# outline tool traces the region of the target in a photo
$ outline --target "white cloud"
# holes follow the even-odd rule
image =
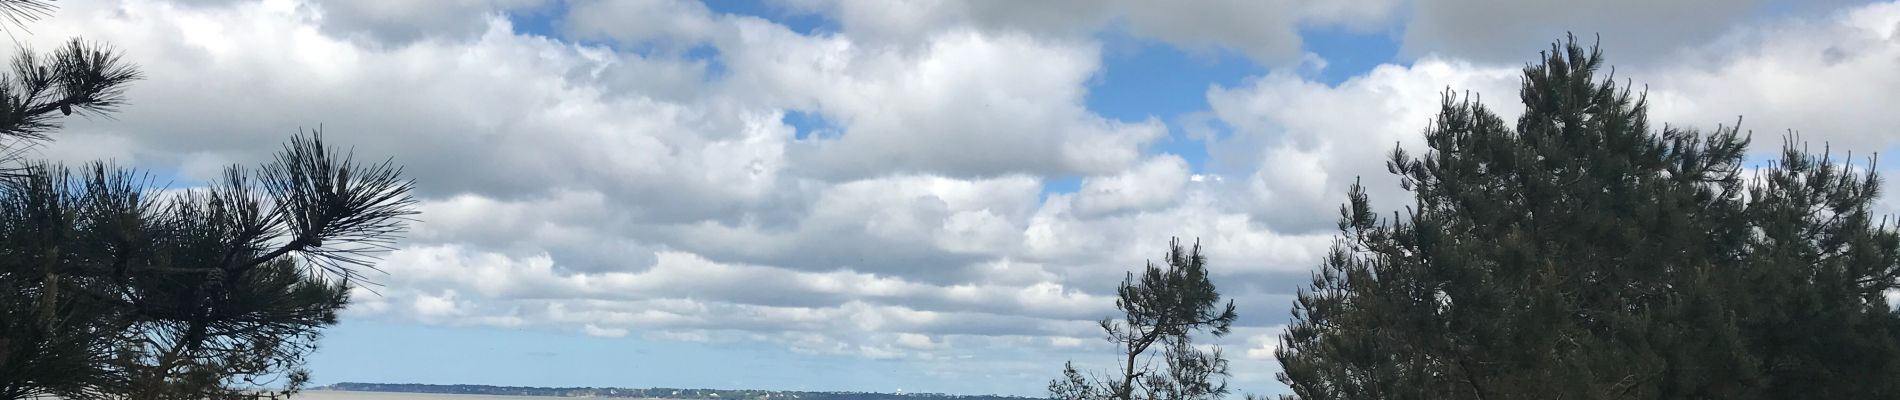
[[[704,43],[717,51],[724,70],[717,91],[768,106],[814,113],[843,129],[841,136],[808,138],[789,148],[800,173],[828,179],[859,179],[892,172],[932,173],[958,177],[1003,175],[1013,173],[1111,173],[1139,160],[1139,148],[1167,133],[1159,121],[1117,121],[1096,116],[1083,107],[1084,85],[1099,69],[1099,46],[1084,40],[965,29],[944,30],[901,43],[864,43],[865,36],[825,35],[807,36],[755,18],[709,15],[702,5],[665,2],[582,3],[570,11],[577,34],[610,37],[630,45],[657,43],[681,48]],[[640,24],[638,18],[659,18],[666,15],[683,16],[665,24]]]
[[[898,345],[914,349],[925,350],[940,348],[943,344],[933,340],[930,336],[911,333],[898,333],[895,341]]]
[[[381,295],[358,291],[348,317],[700,342],[760,341],[813,353],[918,361],[945,377],[1051,373],[1047,361],[1103,350],[1092,320],[1113,314],[1112,292],[1124,273],[1160,256],[1169,237],[1201,240],[1223,292],[1242,301],[1243,327],[1213,343],[1239,350],[1239,380],[1271,382],[1271,351],[1287,298],[1331,243],[1335,211],[1348,184],[1362,176],[1382,210],[1396,209],[1407,200],[1382,168],[1388,150],[1422,148],[1420,133],[1447,91],[1475,94],[1508,118],[1516,114],[1519,69],[1547,41],[1541,24],[1497,28],[1532,42],[1498,44],[1445,29],[1477,27],[1462,15],[1416,14],[1404,40],[1421,55],[1408,65],[1383,65],[1334,85],[1286,68],[1206,91],[1209,107],[1175,128],[1208,142],[1209,158],[1195,161],[1153,147],[1170,129],[1158,120],[1125,121],[1096,115],[1085,104],[1104,67],[1099,32],[1115,29],[1191,49],[1228,48],[1278,68],[1305,58],[1294,32],[1303,27],[1378,32],[1408,7],[1394,2],[930,2],[787,1],[785,7],[828,14],[842,29],[804,33],[758,18],[719,14],[691,1],[570,3],[563,29],[593,45],[520,33],[501,12],[535,9],[533,2],[462,1],[434,14],[407,4],[270,1],[175,4],[154,0],[69,3],[27,39],[43,48],[74,34],[118,45],[147,72],[116,119],[77,120],[40,154],[63,160],[109,158],[179,175],[182,182],[207,177],[224,164],[258,162],[299,127],[325,126],[327,138],[372,159],[393,156],[420,185],[422,220],[383,264]],[[1748,125],[1769,132],[1799,128],[1806,138],[1864,151],[1895,147],[1900,61],[1900,4],[1889,3],[1730,30],[1727,8],[1695,26],[1657,27],[1649,20],[1616,21],[1589,5],[1557,5],[1617,30],[1605,42],[1613,63],[1627,50],[1645,59],[1618,74],[1648,85],[1657,121],[1708,127],[1746,114]],[[784,119],[795,112],[822,119],[828,132],[804,136]],[[1632,49],[1616,38],[1635,34],[1680,38]],[[1082,182],[1073,193],[1045,192],[1051,182],[1071,176]]]
[[[1392,18],[1401,2],[1389,0],[1363,0],[1322,2],[1213,0],[1162,2],[1124,0],[1093,1],[971,2],[926,0],[906,1],[850,0],[785,0],[792,8],[833,14],[847,33],[876,40],[909,41],[945,30],[972,27],[990,31],[1028,32],[1051,36],[1082,37],[1106,29],[1124,29],[1136,35],[1155,38],[1181,47],[1201,50],[1224,49],[1245,54],[1265,63],[1295,62],[1300,58],[1302,42],[1297,30],[1302,27],[1343,27],[1368,31]]]
[[[1509,119],[1522,109],[1514,100],[1520,73],[1517,67],[1479,65],[1461,61],[1427,58],[1409,66],[1383,65],[1337,85],[1320,84],[1288,73],[1272,73],[1235,87],[1216,87],[1209,90],[1210,117],[1232,127],[1232,135],[1217,139],[1211,154],[1215,168],[1245,179],[1236,196],[1223,199],[1283,232],[1329,234],[1348,186],[1362,178],[1379,206],[1404,204],[1404,196],[1383,166],[1390,151],[1401,146],[1417,154],[1424,146],[1422,132],[1448,92],[1463,98],[1467,92]]]
[[[1110,300],[1052,282],[1039,282],[1024,286],[966,283],[936,285],[851,271],[803,272],[763,266],[719,264],[689,253],[665,252],[656,255],[657,263],[638,272],[565,272],[556,270],[548,256],[512,257],[496,253],[473,251],[454,245],[411,247],[396,251],[382,263],[390,288],[383,295],[398,298],[406,296],[405,290],[416,290],[417,312],[433,316],[457,309],[457,289],[480,296],[481,300],[499,302],[570,298],[639,303],[642,308],[669,314],[704,313],[707,300],[692,300],[686,303],[668,302],[672,299],[706,298],[720,306],[793,307],[786,310],[842,306],[865,301],[902,304],[918,312],[943,312],[1087,319],[1106,312]],[[429,295],[434,290],[446,291],[446,296]]]
[[[594,2],[575,4],[567,14],[566,29],[572,33],[585,36],[592,35],[604,35],[635,43],[657,41],[669,46],[686,47],[711,39],[726,30],[708,8],[701,2],[668,0],[638,0],[634,1]]]
[[[416,295],[412,304],[415,313],[424,318],[436,318],[454,316],[461,314],[461,307],[456,301],[456,292],[449,289],[439,296],[422,293]]]
[[[654,217],[690,217],[717,214],[765,195],[782,160],[784,142],[772,138],[790,136],[771,110],[744,110],[708,117],[698,104],[667,102],[626,90],[671,91],[667,88],[621,88],[594,71],[660,71],[662,76],[696,77],[682,61],[647,59],[512,34],[504,20],[486,19],[488,30],[472,42],[423,41],[397,47],[368,46],[325,35],[316,25],[322,20],[306,9],[277,3],[237,3],[221,7],[177,8],[154,2],[130,1],[118,5],[76,4],[60,11],[58,29],[41,29],[33,40],[50,41],[77,34],[123,47],[148,75],[128,92],[132,102],[116,119],[73,124],[74,132],[129,138],[137,147],[132,156],[146,163],[168,163],[191,153],[230,162],[254,162],[299,128],[327,127],[328,138],[363,149],[371,157],[399,155],[429,194],[468,192],[512,196],[546,192],[553,188],[586,186],[621,196],[649,196],[634,212]],[[90,146],[90,142],[63,139],[51,146]],[[480,162],[480,173],[468,173],[472,161]]]
[[[1166,155],[1149,160],[1141,165],[1117,175],[1092,177],[1085,179],[1075,197],[1075,211],[1085,214],[1095,214],[1123,210],[1143,210],[1167,205],[1178,198],[1188,181],[1189,169],[1186,161],[1178,156]]]
[[[1056,347],[1067,348],[1081,347],[1084,344],[1083,339],[1072,337],[1051,337],[1049,340],[1049,344]]]
[[[819,176],[860,176],[878,171],[928,171],[960,176],[987,176],[1011,173],[1108,173],[1134,163],[1139,156],[1139,147],[1166,134],[1158,121],[1121,122],[1094,116],[1083,108],[1084,84],[1099,67],[1097,50],[1092,45],[1043,39],[1017,34],[990,34],[960,30],[933,37],[925,47],[907,52],[850,46],[839,74],[812,70],[800,64],[776,64],[790,70],[774,73],[812,78],[796,85],[812,85],[814,109],[826,118],[843,126],[843,136],[802,142],[794,156]],[[794,82],[759,82],[786,86]]]
[[[1388,152],[1398,146],[1417,154],[1423,147],[1421,132],[1448,90],[1460,99],[1470,94],[1510,122],[1522,109],[1516,98],[1521,64],[1468,61],[1436,55],[1423,57],[1410,66],[1385,65],[1336,85],[1321,84],[1290,73],[1272,73],[1236,87],[1217,87],[1210,91],[1211,117],[1233,128],[1233,135],[1212,146],[1214,167],[1234,175],[1247,174],[1249,195],[1238,197],[1269,226],[1296,231],[1328,229],[1336,214],[1312,212],[1336,208],[1354,178],[1363,178],[1381,210],[1402,206],[1405,197],[1382,166]],[[1756,130],[1755,152],[1764,153],[1778,148],[1783,130],[1798,130],[1806,140],[1865,153],[1893,149],[1900,141],[1891,128],[1900,125],[1900,114],[1887,110],[1900,103],[1897,76],[1886,71],[1900,70],[1900,43],[1894,33],[1900,23],[1900,3],[1881,3],[1810,17],[1777,20],[1740,29],[1717,23],[1704,37],[1672,42],[1644,41],[1669,50],[1631,68],[1617,69],[1616,75],[1647,91],[1654,122],[1709,130],[1742,117],[1745,126]],[[1541,45],[1470,44],[1479,48],[1511,52],[1511,60],[1528,60]],[[1604,49],[1612,64],[1644,49],[1606,40]],[[1543,5],[1513,4],[1496,12],[1534,11],[1546,18],[1567,18]],[[1560,6],[1636,12],[1641,9],[1592,4]],[[1460,7],[1435,7],[1428,13],[1460,13]],[[1484,37],[1521,37],[1499,34],[1486,27]],[[1429,34],[1421,28],[1416,20],[1409,34]],[[1467,5],[1488,10],[1494,5]],[[1462,29],[1477,25],[1452,23]]]
[[[1700,45],[1742,26],[1773,20],[1765,16],[1770,9],[1785,14],[1806,15],[1861,1],[1857,0],[1695,0],[1673,1],[1620,0],[1583,2],[1555,1],[1418,0],[1411,7],[1411,18],[1405,25],[1402,52],[1413,56],[1437,55],[1500,63],[1518,63],[1531,59],[1531,55],[1570,33],[1589,40],[1600,35],[1605,45],[1614,50],[1610,61],[1624,65],[1653,65],[1684,47]]]
[[[603,328],[590,323],[583,325],[583,331],[586,335],[598,337],[622,337],[628,334],[628,330],[619,328]]]
[[[1284,332],[1284,326],[1276,326],[1266,333],[1248,336],[1246,338],[1247,345],[1244,357],[1251,360],[1276,360],[1276,353],[1281,345],[1280,337]]]
[[[1781,135],[1790,130],[1801,132],[1801,137],[1818,145],[1829,142],[1836,149],[1851,149],[1857,154],[1892,150],[1900,145],[1900,113],[1892,112],[1900,100],[1900,63],[1900,3],[1884,3],[1840,11],[1823,17],[1766,23],[1758,29],[1736,32],[1712,44],[1699,47],[1676,63],[1635,71],[1633,78],[1649,82],[1654,121],[1711,129],[1717,124],[1733,125],[1739,116],[1744,128],[1756,131],[1754,149],[1759,153],[1778,149]]]
[[[385,1],[375,0],[328,0],[313,5],[323,20],[324,29],[337,36],[368,39],[380,44],[399,44],[431,38],[457,40],[479,35],[484,28],[483,17],[541,6],[547,0],[456,0],[424,2]]]

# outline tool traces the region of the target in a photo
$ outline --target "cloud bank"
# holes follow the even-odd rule
[[[917,362],[948,377],[998,376],[1035,384],[1063,358],[1087,358],[1102,349],[1092,321],[1112,314],[1114,286],[1124,272],[1160,255],[1169,237],[1198,238],[1209,251],[1218,285],[1241,303],[1242,327],[1227,339],[1240,383],[1259,388],[1271,381],[1273,340],[1294,291],[1330,243],[1334,212],[1348,184],[1362,178],[1387,209],[1406,202],[1381,165],[1393,147],[1421,148],[1420,132],[1446,92],[1477,95],[1503,113],[1514,114],[1519,68],[1554,37],[1559,16],[1601,32],[1618,75],[1646,85],[1657,122],[1708,128],[1745,117],[1763,154],[1787,128],[1808,140],[1871,153],[1900,145],[1900,2],[1842,6],[1761,17],[1762,5],[1747,2],[1493,6],[1461,1],[1242,2],[985,2],[788,0],[771,5],[787,15],[821,17],[836,28],[801,31],[767,18],[718,12],[696,2],[578,2],[558,11],[534,1],[458,1],[424,9],[409,2],[197,1],[120,0],[68,4],[25,39],[41,49],[72,35],[115,44],[147,73],[116,118],[75,121],[40,153],[64,161],[110,158],[173,175],[182,186],[212,177],[226,163],[257,163],[299,128],[316,128],[367,157],[394,157],[419,183],[423,214],[410,237],[381,263],[383,288],[359,294],[348,318],[697,341],[763,341],[801,352]],[[1087,108],[1089,92],[1106,69],[1100,34],[1111,30],[1194,51],[1239,53],[1271,71],[1233,85],[1211,85],[1201,112],[1132,121],[1106,117]],[[1405,59],[1335,83],[1322,83],[1290,66],[1311,58],[1299,32],[1319,28],[1394,33]],[[555,12],[552,32],[530,32],[511,15]],[[1155,144],[1168,139],[1203,141],[1206,155],[1170,154]]]

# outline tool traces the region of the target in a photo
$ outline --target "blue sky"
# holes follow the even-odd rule
[[[471,383],[532,386],[588,386],[746,388],[799,390],[924,391],[1037,395],[1044,376],[1021,377],[1010,382],[944,381],[917,369],[891,366],[895,361],[866,361],[847,356],[806,354],[759,343],[724,344],[680,343],[636,337],[600,338],[529,329],[515,330],[410,325],[373,321],[351,321],[331,330],[311,368],[324,372],[319,381]],[[1170,126],[1168,135],[1146,151],[1182,156],[1195,171],[1207,160],[1206,143],[1174,127],[1184,115],[1207,110],[1206,90],[1212,85],[1235,86],[1269,69],[1229,49],[1184,49],[1112,29],[1095,34],[1103,47],[1103,66],[1089,82],[1086,109],[1104,117],[1133,121],[1155,118]],[[1336,29],[1318,29],[1301,34],[1310,41],[1306,50],[1330,61],[1324,70],[1301,72],[1320,82],[1333,85],[1395,59],[1398,42],[1387,33],[1359,33]],[[794,15],[757,2],[708,2],[714,12],[763,17],[803,33],[837,31],[836,23],[809,15]],[[509,19],[521,32],[561,39],[559,12],[537,10],[514,15]],[[800,137],[838,135],[839,128],[814,113],[794,111],[784,118]],[[1079,189],[1081,176],[1053,176],[1042,185],[1045,193],[1071,193]],[[427,362],[392,362],[390,354],[404,354],[400,358]],[[718,58],[701,48],[693,57]]]
[[[189,187],[227,165],[259,162],[300,127],[324,126],[326,136],[372,158],[393,157],[418,183],[422,215],[403,242],[379,264],[381,289],[362,293],[310,362],[317,383],[356,381],[561,386],[688,387],[1039,394],[1065,361],[1105,369],[1112,356],[1091,322],[1111,314],[1113,288],[1124,272],[1160,254],[1169,237],[1199,238],[1208,248],[1216,283],[1242,307],[1235,334],[1204,341],[1228,349],[1238,392],[1277,394],[1271,353],[1294,292],[1331,241],[1332,218],[1346,186],[1363,176],[1382,208],[1404,203],[1381,163],[1392,147],[1419,148],[1418,134],[1447,90],[1479,94],[1500,113],[1513,114],[1518,70],[1564,32],[1598,35],[1619,76],[1648,87],[1655,121],[1708,129],[1741,116],[1756,133],[1756,158],[1767,156],[1785,129],[1858,153],[1899,148],[1900,100],[1900,3],[1756,1],[1697,3],[1626,1],[1549,3],[1454,0],[1106,2],[979,2],[815,0],[574,2],[523,0],[457,2],[117,0],[70,4],[35,29],[35,41],[81,36],[117,44],[147,73],[116,118],[77,121],[40,153],[61,160],[116,159]]]

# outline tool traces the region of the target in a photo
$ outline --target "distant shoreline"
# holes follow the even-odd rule
[[[392,395],[440,397],[457,397],[480,398],[513,399],[525,397],[590,398],[586,396],[551,396],[529,395],[485,394],[430,392],[393,391],[351,390],[337,389],[325,387],[303,389],[300,394],[318,393],[333,394],[374,395]],[[686,399],[655,398],[627,397],[620,399],[633,400],[684,400]]]
[[[456,385],[343,382],[306,389],[316,391],[465,395],[498,396],[611,398],[638,399],[700,400],[768,400],[785,399],[808,400],[1030,400],[1038,398],[1014,396],[984,395],[961,395],[934,393],[890,393],[707,389],[661,388],[563,387],[535,387],[476,385]]]

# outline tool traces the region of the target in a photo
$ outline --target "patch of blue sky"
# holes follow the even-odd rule
[[[514,10],[506,15],[516,33],[555,39],[585,46],[599,46],[645,57],[681,58],[704,63],[707,80],[715,80],[725,75],[726,68],[721,59],[717,48],[708,43],[675,43],[655,42],[623,43],[596,37],[577,37],[566,33],[562,25],[569,8],[565,0],[555,0],[530,8]]]
[[[1103,67],[1091,84],[1086,106],[1093,112],[1105,117],[1130,122],[1157,118],[1169,127],[1169,136],[1158,141],[1149,149],[1151,154],[1167,153],[1182,156],[1195,172],[1207,171],[1209,157],[1205,135],[1222,135],[1228,130],[1219,121],[1192,117],[1195,113],[1209,110],[1206,93],[1213,86],[1234,87],[1243,85],[1247,79],[1269,73],[1269,68],[1239,53],[1224,49],[1184,49],[1156,40],[1132,37],[1122,30],[1110,29],[1096,35],[1103,45]],[[1305,78],[1330,85],[1336,85],[1394,60],[1399,48],[1398,38],[1389,31],[1360,32],[1338,27],[1304,29],[1300,32],[1306,50],[1327,61],[1325,67],[1312,72],[1301,72]],[[1068,193],[1079,189],[1080,177],[1051,177],[1045,181],[1044,193]]]
[[[565,15],[567,7],[565,0],[553,0],[531,8],[514,10],[506,15],[515,33],[554,38],[563,37],[557,29],[558,20]]]
[[[689,48],[683,52],[682,56],[686,59],[700,62],[704,64],[704,78],[710,81],[716,81],[726,77],[727,69],[720,56],[718,49],[710,44],[702,43]]]
[[[181,174],[178,170],[169,168],[153,168],[140,171],[147,175],[142,177],[150,188],[167,189],[185,189],[211,186],[212,182],[208,180],[198,179]]]
[[[358,319],[347,320],[325,331],[322,347],[310,358],[309,368],[318,372],[312,383],[364,382],[586,387],[656,387],[830,391],[835,390],[892,392],[897,390],[969,393],[985,392],[1030,395],[1019,382],[1002,381],[946,387],[944,381],[914,368],[892,368],[889,363],[908,362],[899,360],[866,360],[855,354],[796,352],[770,341],[704,342],[644,338],[637,334],[620,337],[599,337],[547,330],[436,326]]]
[[[1125,29],[1109,28],[1095,35],[1102,44],[1102,68],[1092,80],[1084,104],[1090,111],[1109,118],[1132,123],[1155,118],[1168,126],[1169,136],[1157,141],[1148,150],[1150,154],[1175,154],[1186,160],[1194,172],[1204,171],[1208,160],[1207,142],[1184,125],[1193,124],[1203,133],[1221,134],[1225,131],[1217,121],[1191,121],[1187,116],[1210,109],[1205,95],[1211,86],[1240,86],[1249,78],[1268,73],[1268,68],[1237,52],[1220,48],[1184,49],[1156,40],[1131,36]],[[1333,86],[1393,60],[1400,47],[1397,38],[1389,31],[1359,32],[1338,27],[1302,29],[1305,50],[1326,60],[1326,66],[1305,77]],[[603,45],[642,56],[674,56],[706,63],[707,79],[717,80],[726,72],[717,48],[701,43],[682,49],[669,44],[593,42],[589,39],[566,38],[560,31],[560,20],[566,11],[566,2],[558,0],[536,8],[519,10],[509,16],[517,32],[559,38],[589,45]],[[837,21],[817,14],[791,9],[775,3],[760,1],[721,1],[704,3],[715,13],[764,18],[806,35],[838,31]],[[789,110],[783,120],[794,128],[796,140],[833,137],[840,133],[840,127],[813,111]],[[1046,176],[1044,193],[1071,193],[1080,188],[1080,176]]]
[[[814,12],[807,12],[786,7],[775,2],[750,0],[746,1],[714,1],[702,3],[711,11],[718,14],[755,17],[771,21],[801,34],[813,35],[839,31],[839,26],[836,21]],[[517,33],[556,38],[564,37],[560,29],[560,24],[568,9],[568,2],[564,0],[552,0],[534,7],[514,10],[506,16]]]
[[[1361,76],[1382,64],[1395,63],[1401,42],[1396,33],[1384,30],[1359,32],[1343,27],[1301,28],[1302,45],[1305,51],[1316,55],[1325,61],[1325,67],[1305,78],[1329,85],[1336,86],[1354,77]]]
[[[816,112],[797,110],[787,110],[781,121],[795,129],[795,139],[801,141],[815,139],[825,139],[834,138],[841,134],[841,128]]]
[[[117,159],[100,160],[106,162],[109,167],[129,170],[133,174],[132,179],[148,188],[165,190],[197,188],[209,186],[213,179],[221,180],[223,171],[219,170],[217,175],[209,176],[191,176],[186,174],[176,160],[144,160],[135,163]],[[66,162],[67,167],[76,169],[87,163]],[[255,177],[257,165],[243,165]]]
[[[1208,110],[1207,90],[1215,85],[1236,86],[1249,77],[1264,74],[1266,69],[1239,53],[1222,49],[1184,50],[1159,41],[1133,37],[1120,30],[1111,29],[1097,35],[1103,46],[1102,59],[1103,67],[1092,80],[1085,103],[1090,111],[1111,119],[1133,122],[1156,118],[1169,126],[1170,135],[1152,146],[1150,152],[1176,154],[1186,159],[1194,170],[1200,170],[1207,155],[1204,141],[1189,137],[1180,126],[1180,119],[1187,114]]]
[[[839,31],[839,26],[836,21],[825,17],[817,13],[792,9],[776,2],[750,0],[752,1],[711,1],[703,3],[715,13],[756,17],[768,20],[804,35],[814,35]]]
[[[1879,3],[1879,0],[1843,0],[1823,1],[1801,0],[1773,0],[1759,2],[1751,14],[1752,18],[1759,21],[1792,15],[1813,15],[1817,13],[1828,12],[1861,5]]]
[[[313,378],[319,385],[340,382],[387,382],[444,384],[477,383],[499,385],[546,386],[733,386],[744,372],[728,369],[736,359],[758,364],[772,362],[781,357],[750,345],[714,346],[684,342],[657,342],[631,337],[609,338],[530,329],[488,329],[472,327],[448,327],[352,319],[325,331],[323,346],[311,359],[310,366],[326,374]],[[399,360],[429,360],[427,366]],[[553,362],[561,373],[548,373]],[[760,379],[752,382],[774,382],[778,380]]]
[[[1055,176],[1045,177],[1042,182],[1042,190],[1039,197],[1045,202],[1052,194],[1073,193],[1079,191],[1084,177],[1072,175]]]

